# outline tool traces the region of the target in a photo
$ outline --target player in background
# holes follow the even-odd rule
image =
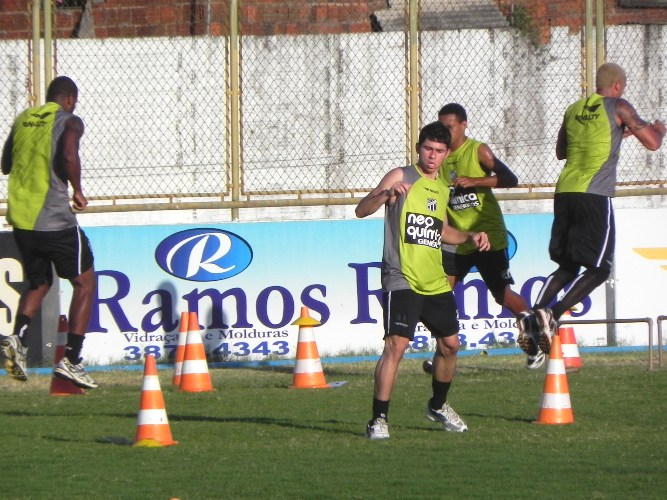
[[[472,268],[476,267],[496,302],[514,313],[520,332],[531,329],[537,331],[537,326],[529,310],[529,305],[523,297],[510,288],[515,283],[510,271],[508,251],[508,234],[500,206],[493,192],[493,188],[509,188],[517,186],[518,180],[510,168],[497,158],[487,144],[467,136],[467,112],[461,104],[449,103],[442,107],[438,114],[439,121],[448,128],[452,136],[451,152],[441,166],[440,177],[451,187],[447,215],[451,226],[461,231],[485,232],[488,236],[491,247],[488,252],[482,252],[469,242],[458,245],[443,245],[443,264],[452,289],[465,278]],[[527,352],[527,369],[537,369],[544,364],[545,354],[535,347]],[[426,371],[430,368],[425,364]]]
[[[596,92],[589,97],[578,100],[567,108],[557,137],[556,155],[559,160],[565,159],[566,163],[558,178],[554,199],[554,215],[549,246],[550,257],[559,267],[548,276],[537,298],[534,310],[541,329],[538,337],[526,335],[519,341],[524,350],[533,349],[536,344],[546,353],[550,352],[551,340],[561,316],[606,281],[610,274],[614,255],[615,239],[614,215],[611,198],[615,195],[618,159],[623,138],[633,134],[646,149],[654,151],[660,147],[666,131],[664,123],[656,120],[652,125],[640,118],[634,107],[622,98],[627,82],[625,71],[618,64],[606,63],[599,67],[596,74]],[[569,286],[567,292],[551,306],[559,292]]]
[[[9,175],[7,221],[13,228],[13,235],[20,254],[29,287],[20,297],[13,334],[1,339],[0,352],[7,373],[16,380],[27,381],[27,338],[32,317],[36,314],[53,282],[53,266],[59,276],[70,281],[73,291],[69,312],[69,330],[64,356],[54,370],[55,375],[83,388],[94,388],[98,386],[82,367],[80,355],[90,316],[96,281],[93,264],[93,255],[87,237],[79,227],[73,210],[83,210],[88,202],[82,191],[79,144],[85,128],[82,120],[73,114],[78,98],[78,87],[69,77],[61,76],[54,79],[48,86],[45,105],[27,109],[17,117],[3,148],[1,162],[2,173]],[[68,190],[68,182],[73,191],[71,208]]]
[[[446,401],[456,370],[457,354],[459,347],[457,309],[453,294],[442,267],[441,242],[460,244],[470,241],[477,249],[486,250],[489,245],[486,234],[478,232],[463,232],[455,229],[447,224],[446,209],[449,193],[447,186],[438,179],[440,165],[450,152],[451,136],[448,130],[437,121],[422,128],[416,147],[419,159],[417,164],[393,169],[385,175],[376,188],[360,201],[355,211],[357,217],[364,218],[385,207],[384,242],[381,276],[383,295],[384,349],[375,369],[374,393],[371,419],[366,426],[366,436],[372,440],[389,438],[388,417],[391,394],[398,374],[398,367],[409,344],[413,339],[417,322],[422,321],[436,339],[436,351],[433,358],[432,395],[426,406],[426,415],[429,420],[441,423],[446,431],[464,432],[468,427]]]

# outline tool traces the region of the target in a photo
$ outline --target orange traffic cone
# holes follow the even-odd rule
[[[179,443],[172,438],[157,371],[154,355],[150,354],[146,356],[141,398],[137,422],[137,428],[134,442],[134,446],[149,447],[169,446]]]
[[[319,322],[309,316],[309,312],[307,307],[301,307],[301,317],[292,323],[292,325],[299,325],[299,331],[294,374],[292,388],[328,388],[324,375],[313,331],[313,326],[320,326]]]
[[[559,327],[558,333],[561,338],[563,356],[565,369],[575,370],[581,368],[583,365],[582,361],[580,357],[576,339],[573,327],[570,325],[564,325]],[[565,311],[564,316],[570,317],[570,311]]]
[[[59,378],[54,375],[51,380],[50,391],[50,395],[62,396],[69,395],[85,395],[86,393],[84,389],[75,385],[70,381]],[[69,330],[67,318],[65,315],[60,315],[59,320],[57,336],[57,344],[54,359],[54,366],[58,365],[62,358],[64,357],[68,331]]]
[[[183,391],[194,392],[212,391],[213,389],[207,363],[205,349],[202,341],[197,314],[196,312],[190,312],[188,320],[188,329],[187,338],[181,372],[181,377],[179,389]]]
[[[539,415],[536,423],[545,424],[568,424],[574,422],[569,393],[569,388],[566,375],[560,339],[559,335],[557,334],[552,337],[552,342],[544,386]]]
[[[179,387],[181,379],[182,367],[185,351],[188,328],[188,312],[182,312],[180,321],[178,339],[175,355],[174,371],[172,383],[175,387]]]

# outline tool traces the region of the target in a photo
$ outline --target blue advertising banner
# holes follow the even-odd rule
[[[83,354],[88,363],[99,364],[140,360],[147,352],[165,360],[172,356],[177,345],[180,314],[185,311],[197,312],[205,347],[213,361],[294,357],[298,340],[298,327],[292,325],[304,305],[321,324],[314,330],[321,356],[380,352],[383,337],[379,265],[382,253],[383,219],[376,218],[360,220],[267,222],[184,225],[101,227],[85,227],[95,253],[98,288]],[[518,331],[512,314],[496,304],[477,273],[471,273],[455,290],[459,311],[461,340],[465,349],[482,349],[498,344],[513,345]],[[506,222],[511,235],[511,270],[516,284],[512,287],[532,304],[545,278],[556,268],[547,253],[552,214],[506,215]],[[630,239],[619,237],[617,244],[617,274],[624,277],[630,269],[656,265],[649,257],[665,237],[641,231],[642,226],[656,227],[664,210],[646,210],[639,221],[627,211],[618,214],[618,234],[641,235]],[[618,305],[626,317],[665,314],[659,299],[627,300],[622,287],[615,287]],[[604,285],[579,305],[572,318],[605,318],[608,311]],[[3,307],[16,302],[18,297],[8,277],[19,271],[15,258],[3,257],[0,261],[8,288],[3,286]],[[604,325],[578,339],[583,345],[604,345],[607,339]],[[420,325],[412,349],[432,349],[433,343],[428,332]],[[71,292],[69,285],[61,282],[61,312],[66,314]],[[627,344],[646,344],[646,333],[628,332]],[[665,286],[665,270],[650,277],[651,286]]]

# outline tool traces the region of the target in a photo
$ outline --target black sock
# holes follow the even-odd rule
[[[27,345],[27,331],[29,326],[31,322],[31,318],[23,314],[17,314],[14,327],[14,335],[17,335],[23,346],[26,347]]]
[[[452,382],[442,382],[432,379],[432,384],[433,396],[429,403],[431,408],[436,410],[441,409],[447,400],[448,392]]]
[[[84,339],[84,336],[71,333],[67,333],[67,343],[65,349],[65,356],[72,364],[76,365],[81,362],[80,354],[81,352]]]
[[[383,401],[373,398],[373,405],[372,407],[373,415],[372,419],[374,420],[377,418],[383,418],[388,421],[388,417],[389,405],[390,401]]]

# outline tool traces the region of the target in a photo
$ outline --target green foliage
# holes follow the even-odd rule
[[[421,371],[422,359],[405,359],[393,395],[390,416],[391,440],[371,443],[362,436],[370,415],[374,362],[324,365],[327,382],[348,381],[343,387],[325,389],[289,389],[293,378],[292,366],[260,369],[211,369],[214,392],[183,393],[171,386],[172,369],[160,366],[160,380],[172,435],[180,444],[162,448],[138,448],[130,446],[135,434],[143,372],[94,372],[101,387],[82,396],[48,396],[50,376],[33,376],[25,385],[0,377],[0,436],[4,453],[2,498],[69,499],[111,498],[164,499],[228,498],[327,499],[352,498],[572,498],[663,498],[667,487],[664,420],[667,413],[667,377],[664,370],[647,371],[646,353],[582,354],[583,368],[567,375],[575,424],[559,426],[533,424],[539,412],[545,371],[527,371],[523,355],[461,357],[458,375],[450,393],[450,402],[471,428],[466,434],[447,433],[422,415],[430,390],[430,378]]]
[[[533,22],[533,21],[525,6],[519,5],[515,5],[513,10],[508,19],[511,26],[515,28],[524,36],[534,43],[538,42],[538,37],[537,28]]]

